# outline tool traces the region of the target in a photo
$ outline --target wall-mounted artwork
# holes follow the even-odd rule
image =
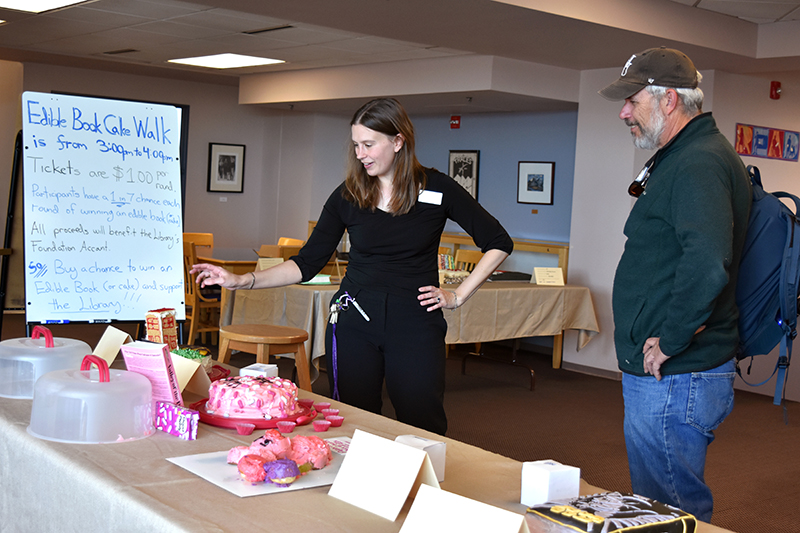
[[[518,177],[518,192],[517,203],[553,205],[553,183],[555,162],[519,162]]]
[[[209,162],[207,191],[215,192],[243,193],[245,145],[209,143]]]
[[[478,193],[479,151],[470,151],[458,150],[449,152],[449,175],[461,185],[477,200]]]

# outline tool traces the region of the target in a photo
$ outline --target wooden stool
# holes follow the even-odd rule
[[[300,389],[311,391],[310,367],[304,345],[309,336],[307,332],[298,328],[260,324],[238,324],[219,327],[220,343],[218,360],[222,363],[228,363],[233,349],[255,354],[257,363],[268,364],[270,355],[293,353],[297,375],[297,384]]]

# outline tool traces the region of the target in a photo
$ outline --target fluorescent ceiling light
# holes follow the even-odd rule
[[[0,8],[10,9],[15,10],[28,12],[39,13],[86,2],[86,0],[0,0]]]
[[[237,54],[225,53],[198,57],[168,60],[168,62],[211,68],[223,69],[238,68],[284,63],[284,61],[280,60],[258,57],[241,55]]]

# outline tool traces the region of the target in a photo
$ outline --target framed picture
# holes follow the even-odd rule
[[[465,151],[450,151],[449,156],[449,175],[461,185],[477,200],[478,193],[479,151]]]
[[[245,145],[209,143],[209,162],[207,191],[215,192],[243,193],[243,188],[245,153]]]
[[[553,205],[553,181],[555,162],[519,162],[518,177],[518,192],[517,203]]]

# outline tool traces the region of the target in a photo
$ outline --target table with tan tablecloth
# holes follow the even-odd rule
[[[448,326],[446,342],[452,344],[483,342],[538,336],[554,336],[554,366],[560,366],[561,336],[564,330],[578,330],[578,349],[582,348],[599,330],[589,288],[574,285],[558,286],[544,286],[521,282],[486,282],[463,306],[455,310],[443,310]],[[325,353],[325,336],[330,300],[339,289],[339,285],[292,285],[278,288],[234,291],[223,290],[221,325],[248,323],[266,323],[300,328],[310,333],[305,348],[311,362],[312,381],[318,376],[318,365],[314,362]]]
[[[329,496],[327,486],[282,493],[240,498],[166,460],[171,457],[228,450],[235,445],[249,444],[261,431],[249,436],[238,435],[236,431],[200,424],[197,441],[185,441],[161,432],[141,440],[108,444],[63,444],[38,439],[26,433],[32,401],[0,398],[0,529],[5,532],[79,531],[86,532],[224,532],[263,531],[287,533],[304,533],[324,531],[378,533],[399,532],[413,500],[408,500],[396,521],[390,521]],[[437,436],[399,422],[332,401],[346,419],[342,426],[318,435],[325,437],[350,436],[358,429],[392,440],[398,435],[413,434],[446,442],[445,478],[440,487],[444,490],[524,515],[526,507],[519,503],[522,463],[451,439]],[[699,533],[721,533],[725,530],[701,523]],[[309,425],[295,428],[295,434],[315,434]],[[581,493],[588,494],[601,490],[581,482]],[[300,397],[323,398],[303,391]],[[380,465],[376,465],[375,476],[380,475]]]

